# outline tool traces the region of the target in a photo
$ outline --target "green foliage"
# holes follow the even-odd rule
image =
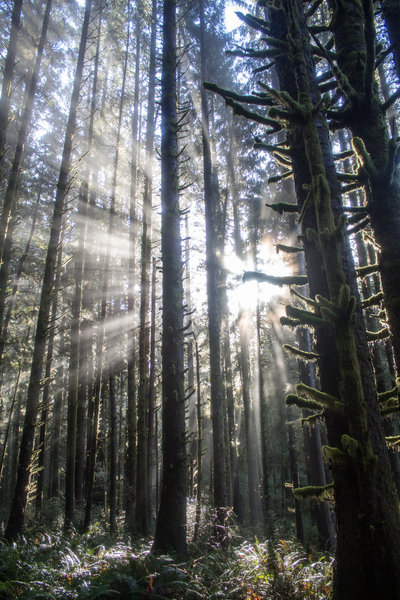
[[[150,553],[150,541],[137,540],[132,548],[127,539],[114,542],[97,523],[87,534],[81,535],[74,532],[72,537],[63,536],[60,532],[31,534],[24,542],[0,545],[0,600],[31,599],[104,600],[114,598],[138,599],[143,598],[200,600],[235,599],[298,600],[325,599],[330,592],[331,580],[331,559],[327,557],[316,557],[312,554],[307,555],[299,545],[291,541],[267,542],[236,540],[228,551],[206,544],[191,547],[191,560],[184,563],[177,563],[173,556],[155,556]]]

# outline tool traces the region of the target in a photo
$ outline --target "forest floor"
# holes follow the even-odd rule
[[[229,529],[229,548],[224,550],[213,542],[213,527],[211,519],[203,518],[197,543],[189,543],[187,560],[183,561],[173,556],[155,556],[151,554],[151,539],[130,539],[123,531],[122,520],[120,524],[121,534],[111,537],[101,518],[85,533],[73,531],[67,535],[56,525],[57,519],[48,518],[52,526],[33,525],[22,540],[11,544],[0,540],[0,600],[30,599],[43,600],[100,600],[120,598],[127,600],[153,599],[158,600],[327,600],[331,591],[332,569],[332,557],[303,547],[293,540],[281,539],[277,534],[273,540],[260,541],[253,535],[232,524]],[[189,510],[189,536],[193,533],[194,521]]]
[[[332,557],[307,550],[294,541],[279,539],[271,541],[246,540],[237,533],[232,534],[229,549],[224,550],[202,539],[197,545],[189,544],[189,560],[183,562],[172,556],[155,556],[150,553],[151,540],[130,540],[125,536],[111,537],[99,523],[95,523],[86,534],[74,532],[67,536],[56,530],[47,531],[43,528],[29,531],[24,539],[14,544],[0,542],[0,600],[28,599],[57,600],[122,598],[128,600],[152,599],[223,600],[235,599],[252,600],[326,600],[329,596],[331,585]]]

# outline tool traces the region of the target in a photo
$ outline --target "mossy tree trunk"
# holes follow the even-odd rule
[[[349,127],[353,135],[353,144],[358,160],[358,171],[360,178],[367,177],[367,207],[375,240],[380,248],[379,257],[380,273],[391,334],[397,371],[400,372],[400,279],[398,275],[400,271],[400,178],[396,163],[396,142],[390,139],[386,113],[387,102],[383,103],[380,98],[375,80],[376,39],[374,21],[374,3],[370,0],[355,3],[331,0],[333,15],[331,27],[334,36],[338,66],[343,76],[342,91],[346,98],[345,108],[337,110],[333,117],[333,125]]]
[[[317,349],[321,356],[320,365],[322,389],[327,390],[340,400],[342,408],[327,411],[328,436],[335,441],[336,450],[325,449],[325,456],[330,457],[334,478],[338,531],[333,597],[343,599],[358,597],[376,599],[400,593],[397,564],[400,550],[400,526],[397,501],[382,429],[368,356],[368,348],[355,288],[348,244],[342,244],[340,205],[333,174],[330,145],[321,116],[314,108],[317,99],[313,93],[315,78],[309,52],[309,44],[305,30],[303,12],[299,2],[291,1],[288,6],[283,23],[290,33],[291,79],[294,71],[297,90],[290,90],[298,105],[280,95],[278,102],[286,111],[300,118],[299,132],[304,141],[304,158],[303,171],[310,173],[311,183],[308,211],[315,220],[307,232],[303,221],[304,236],[315,243],[315,251],[321,258],[325,276],[319,271],[318,279],[313,278],[315,262],[310,260],[306,246],[306,258],[311,290],[322,294],[317,299],[317,310],[326,324],[326,331],[333,343],[329,353],[321,344],[322,337],[317,330]],[[282,83],[288,83],[290,65],[282,63],[281,67]],[[335,373],[336,380],[326,387],[325,375],[329,375],[327,361],[331,374]],[[282,11],[271,11],[271,19],[283,17]]]
[[[319,399],[314,406],[324,408],[330,446],[324,448],[324,456],[330,463],[333,475],[338,529],[333,597],[342,600],[358,597],[377,600],[400,594],[398,565],[400,548],[400,527],[398,505],[384,438],[366,337],[349,244],[343,232],[344,224],[339,190],[327,128],[319,108],[319,97],[302,3],[297,0],[290,0],[282,5],[270,7],[268,24],[246,18],[252,26],[270,35],[270,52],[274,56],[282,92],[265,87],[266,97],[272,105],[268,119],[256,114],[255,120],[266,123],[274,133],[279,123],[285,125],[289,130],[290,153],[301,216],[304,245],[313,312],[288,307],[285,322],[294,326],[309,323],[315,330],[322,391],[328,393],[327,397],[315,390],[311,392],[300,385],[297,392]],[[252,117],[254,113],[236,105],[231,93],[217,88],[239,114]],[[304,407],[306,403],[297,395],[296,403]],[[284,152],[277,147],[278,159]]]

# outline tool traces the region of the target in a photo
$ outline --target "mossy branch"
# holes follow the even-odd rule
[[[301,409],[314,410],[320,410],[324,407],[321,404],[311,399],[307,399],[295,394],[288,394],[285,399],[286,406],[292,406],[294,405]]]
[[[347,229],[347,234],[348,236],[353,235],[357,233],[362,230],[369,224],[370,220],[369,216],[368,216],[357,223],[354,227],[350,228]]]
[[[288,157],[286,158],[291,158],[292,154],[291,150],[289,149],[281,148],[273,144],[270,144],[259,141],[256,141],[253,146],[254,149],[267,150],[265,151],[274,152],[278,152],[282,155]]]
[[[303,247],[291,246],[286,245],[282,244],[276,244],[276,246],[277,252],[281,251],[285,253],[293,254],[305,251]]]
[[[335,161],[344,160],[353,156],[354,155],[354,151],[352,150],[348,150],[346,151],[334,154],[334,159]]]
[[[293,175],[293,171],[289,170],[281,174],[274,176],[269,177],[268,180],[268,184],[277,183],[284,180],[289,178]]]
[[[302,417],[301,422],[302,426],[307,425],[312,427],[315,426],[317,420],[319,420],[325,417],[325,411],[320,411],[322,412],[315,413],[306,417]]]
[[[273,104],[272,100],[267,97],[260,98],[259,96],[253,95],[239,94],[231,90],[226,89],[218,86],[214,83],[210,82],[203,82],[203,86],[208,90],[218,94],[225,99],[230,98],[235,101],[244,103],[249,104],[253,104],[265,106],[272,106]]]
[[[298,499],[312,499],[321,501],[334,500],[334,485],[335,484],[331,483],[324,486],[307,486],[293,489],[293,495]]]
[[[316,360],[321,356],[317,353],[303,350],[295,346],[293,346],[289,344],[284,344],[283,347],[285,350],[299,358],[305,361],[314,361]]]
[[[366,171],[369,177],[377,177],[378,173],[370,154],[368,152],[362,139],[358,137],[352,137],[352,145],[353,149],[356,154],[359,161]]]
[[[266,206],[277,212],[281,214],[285,212],[290,213],[297,213],[299,209],[297,204],[288,203],[282,202],[277,202],[279,203],[266,204]]]
[[[387,390],[378,394],[378,396],[379,402],[383,402],[386,400],[397,396],[399,392],[399,390],[397,386],[395,386],[395,387],[389,390]]]
[[[303,323],[296,319],[293,319],[288,317],[282,316],[280,319],[280,324],[283,326],[287,326],[293,328],[294,328],[305,325]]]
[[[317,306],[317,302],[314,300],[310,298],[305,296],[295,289],[290,289],[291,293],[302,301],[308,306],[311,308],[315,309]]]
[[[243,275],[243,282],[254,280],[260,282],[265,282],[280,286],[287,285],[305,285],[308,281],[306,276],[284,276],[280,277],[276,276],[268,275],[267,274],[254,271],[246,271]]]
[[[379,264],[375,263],[375,264],[368,265],[361,267],[356,268],[356,273],[358,277],[363,278],[369,275],[371,275],[377,273],[380,269]]]
[[[386,442],[388,446],[395,447],[399,446],[400,444],[400,435],[395,435],[397,436],[389,436],[385,437]]]
[[[387,417],[391,415],[396,413],[400,413],[400,406],[396,405],[398,406],[394,406],[386,407],[382,408],[380,412],[381,413],[381,417]]]
[[[308,325],[312,327],[319,327],[325,325],[324,321],[314,313],[312,312],[300,309],[291,305],[287,305],[286,308],[287,317],[298,320],[299,324]]]
[[[379,305],[383,301],[384,295],[382,291],[381,291],[376,294],[371,296],[368,298],[363,300],[362,303],[362,307],[365,308]]]
[[[344,452],[338,448],[325,445],[322,448],[322,453],[324,461],[327,463],[331,461],[336,465],[347,465],[349,461],[349,456]]]
[[[332,410],[343,409],[345,405],[336,397],[309,386],[303,383],[299,383],[296,387],[296,391],[298,395],[303,395],[313,400],[322,406],[328,409]]]
[[[400,87],[396,92],[389,97],[387,101],[383,104],[383,110],[386,111],[400,98]]]
[[[267,22],[254,16],[250,14],[245,14],[240,11],[235,11],[235,13],[240,20],[252,28],[265,34],[270,35],[270,30],[268,26]],[[286,42],[286,48],[288,51],[288,45]],[[281,40],[276,40],[279,41]]]
[[[373,331],[367,331],[367,339],[369,342],[386,339],[390,336],[390,332],[389,328],[385,327],[380,330],[375,332]]]

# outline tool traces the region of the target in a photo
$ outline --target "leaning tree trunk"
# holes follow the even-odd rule
[[[178,160],[178,137],[176,79],[177,49],[176,42],[176,0],[164,0],[163,13],[162,96],[161,100],[162,122],[161,162],[162,236],[163,308],[162,367],[163,469],[160,505],[152,551],[165,553],[172,551],[182,555],[186,553],[186,455],[183,338],[183,300],[179,197]]]
[[[39,43],[35,61],[29,83],[27,86],[24,99],[24,106],[21,118],[21,123],[18,132],[16,148],[13,160],[1,214],[0,219],[0,256],[2,263],[0,274],[0,328],[3,320],[5,297],[9,267],[10,256],[8,254],[6,263],[3,253],[11,213],[15,213],[15,206],[17,202],[18,187],[24,147],[26,141],[32,114],[34,101],[47,33],[52,5],[52,0],[47,0]]]
[[[13,539],[23,534],[28,493],[32,454],[43,368],[43,359],[48,332],[49,316],[54,282],[57,251],[60,238],[65,199],[68,189],[71,158],[79,97],[90,16],[91,0],[86,0],[85,11],[73,88],[66,131],[61,165],[58,182],[44,272],[32,361],[30,378],[28,388],[26,409],[19,457],[17,481],[6,531],[6,539]]]

